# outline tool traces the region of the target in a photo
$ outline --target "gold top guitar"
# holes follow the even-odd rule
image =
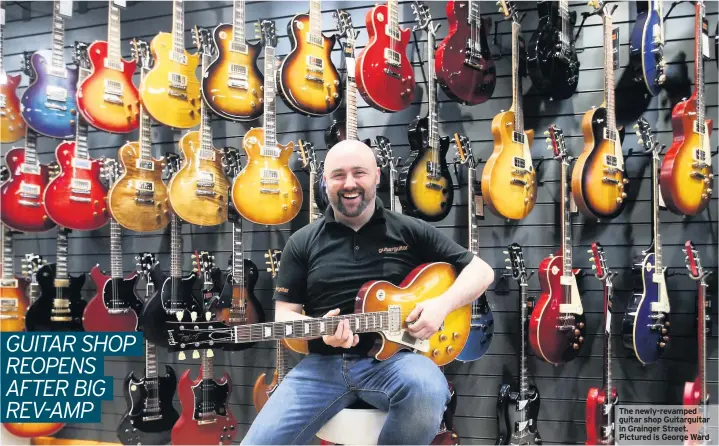
[[[225,119],[240,121],[249,121],[259,118],[263,111],[263,99],[262,94],[263,76],[256,65],[261,49],[260,42],[252,43],[245,41],[245,0],[234,0],[233,5],[233,22],[229,24],[221,24],[216,27],[212,36],[214,44],[218,51],[218,56],[210,65],[204,73],[201,86],[202,95],[206,105],[210,107],[212,111]]]
[[[322,34],[321,0],[309,0],[310,6],[309,14],[296,14],[288,24],[287,33],[292,43],[292,49],[283,61],[279,69],[280,89],[281,96],[289,107],[300,113],[311,116],[318,116],[330,114],[338,108],[342,100],[342,92],[339,74],[331,59],[331,53],[335,45],[336,36],[326,37]]]
[[[225,222],[228,217],[228,205],[229,183],[223,168],[221,152],[213,147],[212,133],[209,112],[203,103],[200,108],[201,123],[199,131],[191,131],[184,135],[178,143],[184,157],[181,168],[172,178],[168,186],[170,203],[177,216],[193,225],[212,226]],[[210,58],[211,46],[209,36],[209,31],[195,28],[192,32],[202,58],[202,68],[205,69]]]
[[[610,219],[619,215],[626,204],[625,186],[628,182],[624,173],[624,162],[619,133],[616,126],[614,91],[614,58],[613,53],[614,39],[611,12],[604,9],[600,2],[593,1],[589,4],[598,9],[603,18],[604,34],[604,66],[605,80],[603,105],[586,112],[582,120],[582,127],[585,143],[583,152],[578,158],[572,171],[571,188],[573,197],[579,211],[589,217]]]
[[[287,223],[299,213],[303,201],[301,185],[289,166],[289,159],[293,152],[294,145],[292,141],[283,146],[277,143],[276,136],[275,110],[276,104],[275,79],[276,68],[275,47],[277,39],[273,21],[262,21],[259,31],[265,43],[264,111],[264,128],[251,128],[243,137],[243,146],[248,158],[246,165],[235,179],[232,189],[232,200],[235,207],[243,218],[257,224],[276,225]]]
[[[156,65],[147,75],[140,86],[140,97],[145,110],[157,121],[172,128],[185,129],[197,126],[200,122],[201,95],[199,82],[195,74],[199,59],[199,54],[190,54],[185,50],[184,41],[184,21],[183,2],[179,0],[173,0],[173,28],[171,34],[161,32],[152,41],[150,47]]]
[[[530,150],[534,136],[534,130],[524,130],[522,80],[519,70],[521,57],[519,41],[521,34],[521,19],[512,1],[501,1],[501,9],[505,17],[512,18],[512,44],[513,102],[509,111],[499,113],[493,118],[491,129],[494,141],[494,150],[487,162],[482,173],[481,188],[485,203],[492,212],[507,219],[518,220],[527,216],[534,208],[537,193],[536,176],[532,161]]]
[[[133,142],[128,142],[119,149],[118,156],[123,168],[121,177],[109,188],[108,203],[112,217],[122,226],[135,232],[149,232],[164,228],[169,222],[169,206],[167,189],[162,180],[162,172],[166,164],[163,159],[155,159],[152,155],[151,125],[150,118],[144,108],[140,105],[140,140]],[[133,40],[132,45],[135,59],[141,66],[141,75],[143,79],[151,67],[152,61],[146,42]]]

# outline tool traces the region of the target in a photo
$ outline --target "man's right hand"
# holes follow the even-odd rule
[[[340,348],[350,348],[355,346],[359,341],[359,336],[351,331],[348,320],[340,320],[334,335],[324,335],[322,338],[325,343],[330,346]],[[338,316],[341,310],[337,309],[333,309],[323,316],[325,317]]]

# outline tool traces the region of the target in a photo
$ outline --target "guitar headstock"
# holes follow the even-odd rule
[[[606,257],[603,248],[599,242],[592,242],[591,249],[587,251],[589,253],[593,255],[589,260],[593,262],[592,269],[596,271],[595,274],[598,279],[602,281],[608,280],[613,274],[607,265],[606,261]]]
[[[658,158],[660,149],[659,143],[655,141],[652,131],[651,127],[646,119],[642,117],[637,122],[634,127],[637,129],[636,133],[638,137],[638,142],[642,145],[645,152],[647,153],[651,153]]]
[[[513,243],[508,246],[508,250],[504,252],[509,255],[508,262],[510,266],[506,267],[511,270],[513,278],[522,284],[526,283],[527,279],[526,267],[524,262],[522,249],[520,245],[516,243]]]
[[[434,34],[440,26],[440,24],[434,24],[432,18],[430,10],[428,6],[423,2],[415,0],[411,5],[415,19],[417,23],[413,29],[414,30],[424,30],[430,33]]]
[[[136,272],[147,281],[153,268],[157,263],[155,255],[151,253],[147,252],[143,252],[135,257],[136,263]]]
[[[196,249],[192,255],[192,260],[193,272],[195,272],[199,275],[204,277],[207,282],[212,270],[216,267],[215,262],[215,256],[206,251],[198,252]]]
[[[84,42],[79,41],[75,41],[73,49],[73,60],[76,65],[80,68],[84,70],[91,70],[89,55],[88,50],[88,44]]]
[[[509,19],[513,21],[519,21],[519,15],[518,11],[516,7],[515,1],[505,0],[500,0],[495,3],[499,6],[499,10],[503,15],[505,19]]]
[[[300,139],[298,145],[298,153],[300,157],[301,164],[304,169],[308,171],[308,173],[317,174],[318,170],[317,160],[315,151],[312,142],[304,141]]]
[[[196,359],[200,357],[198,350],[221,346],[223,344],[229,344],[233,343],[233,333],[235,329],[220,321],[196,321],[191,324],[173,321],[167,323],[168,343],[167,351],[174,352],[180,352],[179,359],[184,360],[185,358],[184,351],[194,350],[192,356]]]
[[[21,262],[21,266],[22,274],[27,280],[34,280],[38,271],[43,265],[47,264],[47,261],[40,255],[32,253],[27,253],[24,257]]]
[[[106,184],[111,185],[118,179],[122,172],[121,171],[122,168],[120,163],[115,160],[111,158],[103,158],[102,163],[100,170],[100,174],[101,178]]]
[[[181,168],[181,160],[179,155],[172,152],[167,152],[165,158],[166,164],[164,170],[168,179],[173,177]]]
[[[267,272],[270,272],[273,279],[277,277],[280,269],[280,262],[282,251],[269,249],[265,254],[267,269],[266,267]]]
[[[710,274],[705,271],[702,265],[698,251],[691,240],[687,240],[683,249],[686,255],[685,258],[685,264],[689,272],[689,276],[694,280],[702,280]]]
[[[377,153],[377,157],[379,162],[380,167],[384,168],[388,166],[392,168],[397,164],[396,160],[394,158],[392,150],[391,143],[389,139],[383,136],[376,136]]]
[[[462,164],[466,164],[470,168],[475,168],[476,164],[471,147],[470,141],[466,136],[455,133],[454,136],[454,144],[456,153],[455,156],[456,161]]]
[[[30,80],[33,80],[34,71],[32,67],[31,61],[33,53],[32,51],[23,51],[23,57],[21,61],[21,71],[27,76],[31,78]]]
[[[338,31],[338,33],[341,37],[345,37],[347,43],[352,49],[354,48],[355,40],[359,33],[359,31],[354,29],[351,16],[347,11],[338,9],[333,12]]]
[[[132,39],[130,43],[131,47],[131,51],[132,57],[141,68],[148,70],[152,68],[154,61],[150,52],[148,43],[145,41],[136,39]]]
[[[570,162],[570,157],[567,151],[565,142],[563,132],[558,126],[553,124],[549,128],[544,134],[548,136],[547,141],[550,142],[548,149],[553,151],[554,158],[563,162]]]
[[[0,166],[0,181],[4,182],[5,181],[9,179],[10,173],[9,169],[5,166]]]
[[[227,146],[222,148],[222,163],[226,174],[229,178],[233,178],[238,175],[242,168],[242,164],[239,151],[236,147]]]
[[[257,38],[261,40],[263,44],[263,46],[276,47],[277,43],[277,37],[275,25],[275,22],[270,20],[263,20],[260,22],[255,24],[255,30]]]
[[[209,56],[213,54],[214,47],[212,43],[212,39],[210,30],[202,27],[194,26],[191,33],[192,34],[193,42],[196,47],[201,54]]]

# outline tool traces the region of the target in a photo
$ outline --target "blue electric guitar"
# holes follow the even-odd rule
[[[78,68],[68,68],[64,61],[64,19],[60,12],[60,0],[55,0],[53,4],[52,39],[52,51],[43,50],[35,52],[31,57],[28,74],[33,80],[21,97],[21,113],[28,126],[36,132],[53,138],[68,139],[75,137],[75,124],[78,118],[76,102],[76,92],[78,77]]]
[[[648,122],[641,117],[638,123],[638,134],[640,143],[644,145],[645,150],[652,153],[653,211],[653,242],[651,246],[642,252],[638,260],[634,265],[633,273],[640,276],[641,287],[634,290],[633,298],[625,313],[622,323],[622,337],[624,346],[633,352],[637,359],[643,364],[651,363],[659,359],[669,340],[669,321],[670,305],[665,280],[665,271],[663,267],[658,215],[659,211],[658,172],[660,146],[654,141]]]
[[[472,304],[471,327],[469,336],[464,348],[457,358],[460,361],[465,362],[474,361],[482,357],[488,350],[493,336],[494,324],[493,315],[486,296],[482,294]],[[457,161],[467,166],[468,196],[468,219],[469,249],[473,254],[478,255],[479,240],[477,223],[475,198],[479,187],[475,182],[475,174],[476,164],[468,138],[454,134]]]
[[[664,35],[662,0],[636,1],[637,16],[630,40],[630,65],[636,81],[644,85],[648,92],[654,97],[658,94],[666,78],[664,72],[665,62],[663,57]]]

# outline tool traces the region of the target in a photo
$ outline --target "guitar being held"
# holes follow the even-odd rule
[[[483,261],[426,222],[385,209],[376,192],[380,173],[373,151],[361,141],[347,140],[336,144],[327,154],[323,174],[330,206],[320,218],[291,235],[284,248],[274,296],[276,321],[297,321],[281,329],[287,336],[308,338],[309,352],[278,386],[258,415],[243,442],[250,444],[308,443],[326,422],[343,409],[362,402],[388,413],[388,420],[412,420],[403,424],[387,422],[378,436],[378,444],[429,444],[438,432],[450,395],[446,379],[438,367],[454,359],[466,342],[470,326],[471,302],[489,287],[494,277],[492,269]],[[374,328],[373,319],[381,327],[389,306],[400,308],[401,318],[393,319],[399,327],[400,335]],[[311,319],[321,316],[326,323],[317,324]],[[292,420],[277,426],[276,419]]]

